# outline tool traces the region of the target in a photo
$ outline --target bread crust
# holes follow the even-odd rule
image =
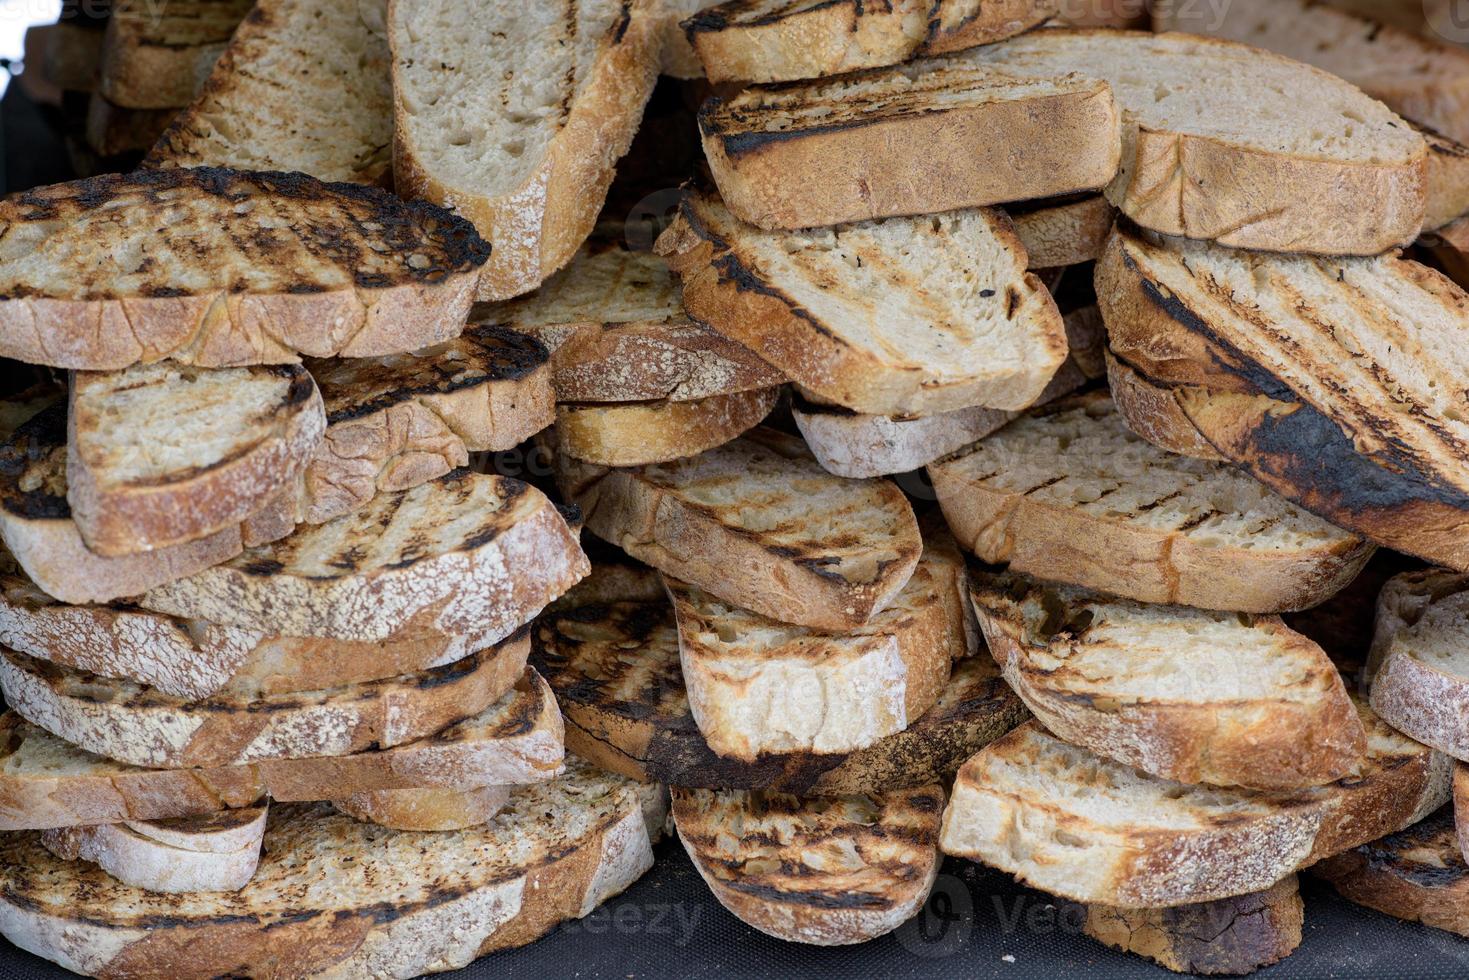
[[[1225,461],[1190,421],[1177,400],[1176,389],[1152,383],[1108,350],[1106,356],[1109,391],[1122,417],[1132,431],[1144,440],[1169,452],[1193,458],[1221,462]]]
[[[1096,194],[1058,203],[1044,201],[1028,202],[1005,208],[1029,256],[1032,269],[1058,268],[1093,261],[1100,257],[1113,225],[1115,210],[1104,195]]]
[[[691,456],[728,442],[759,424],[776,406],[783,388],[776,387],[709,397],[695,401],[632,403],[559,404],[556,409],[557,441],[563,452],[584,462],[603,466],[620,467],[645,465]]]
[[[1408,648],[1394,649],[1390,640],[1387,651],[1372,677],[1370,696],[1373,709],[1394,727],[1411,737],[1458,760],[1469,760],[1469,731],[1464,720],[1469,714],[1469,677],[1442,669],[1415,655]]]
[[[88,101],[85,123],[85,137],[88,147],[99,156],[107,157],[147,150],[172,121],[175,111],[171,109],[129,109],[112,103],[99,93],[93,93]]]
[[[155,11],[148,3],[127,3],[114,12],[107,25],[102,46],[98,85],[102,94],[117,105],[137,109],[161,109],[187,106],[225,47],[235,27],[251,8],[250,0],[229,0],[223,3],[192,3],[184,10]]]
[[[480,826],[488,822],[506,806],[514,788],[506,786],[483,786],[464,790],[443,788],[365,791],[332,802],[335,808],[357,820],[396,830],[418,832],[446,832]]]

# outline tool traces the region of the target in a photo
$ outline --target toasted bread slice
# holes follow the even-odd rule
[[[1316,606],[1350,582],[1372,553],[1372,545],[1279,498],[1257,482],[1227,466],[1170,455],[1131,433],[1105,392],[1095,392],[1040,409],[962,452],[931,465],[928,470],[945,515],[961,544],[989,564],[1006,564],[1024,574],[1110,592],[1141,601],[1257,613],[1279,612]]]
[[[175,109],[132,109],[116,105],[97,92],[88,99],[84,131],[87,146],[99,156],[105,158],[146,151],[166,129],[177,113]]]
[[[1002,0],[980,3],[969,0],[900,0],[870,4],[859,0],[727,0],[685,20],[682,26],[710,82],[770,82],[822,77],[895,64],[917,57],[942,54],[997,41],[1037,26],[1056,12],[1056,0]]]
[[[705,77],[704,68],[689,41],[681,22],[704,8],[716,5],[719,0],[661,0],[660,7],[661,16],[660,25],[661,70],[663,75],[682,80],[701,79]]]
[[[299,478],[320,445],[328,421],[312,376],[300,364],[206,371],[161,361],[113,373],[77,372],[71,378],[68,409],[67,494],[73,518],[88,547],[104,556],[126,555],[184,544],[238,525],[265,508]]]
[[[100,870],[71,866],[49,855],[35,834],[9,835],[0,846],[0,929],[11,942],[79,973],[97,976],[143,973],[188,978],[246,974],[267,963],[284,975],[405,976],[462,968],[478,955],[531,942],[560,922],[585,915],[651,867],[657,819],[666,808],[653,789],[579,764],[560,779],[522,790],[500,818],[485,827],[432,836],[385,831],[318,805],[273,807],[259,869],[251,883],[235,895],[153,895],[111,880]],[[390,898],[393,914],[384,916],[384,898]]]
[[[587,561],[565,519],[541,492],[517,480],[459,470],[407,491],[379,494],[364,508],[325,524],[301,528],[289,537],[143,595],[138,604],[153,611],[264,632],[360,641],[471,634],[495,641],[509,635],[587,573]]]
[[[1427,177],[1427,202],[1423,228],[1425,232],[1442,228],[1465,215],[1469,210],[1469,146],[1430,130],[1418,127],[1429,149]]]
[[[558,452],[555,459],[557,481],[565,495],[582,509],[589,530],[640,560],[731,603],[784,622],[832,630],[849,630],[863,625],[895,599],[916,567],[923,544],[911,506],[896,485],[883,481],[848,482],[823,472],[799,439],[767,429],[756,429],[739,439],[689,459],[631,469],[614,470],[582,464]]]
[[[1176,34],[1155,35],[1128,31],[1056,29],[1036,32],[962,55],[958,58],[1041,78],[1071,71],[1108,82],[1123,116],[1122,168],[1106,194],[1123,213],[1147,229],[1244,248],[1340,255],[1373,255],[1416,238],[1425,216],[1427,149],[1421,137],[1396,115],[1348,83],[1321,70],[1246,45]]]
[[[1366,749],[1366,735],[1339,673],[1320,647],[1273,617],[1257,619],[1175,606],[1146,606],[1126,600],[1106,599],[1071,587],[1043,585],[1015,574],[972,569],[972,600],[990,650],[1008,682],[1050,732],[1074,744],[1159,777],[1180,782],[1284,790],[1328,783],[1354,772]]]
[[[1414,576],[1416,588],[1400,585],[1386,590],[1379,602],[1379,628],[1374,640],[1374,667],[1371,682],[1371,702],[1375,711],[1400,731],[1455,758],[1469,761],[1469,660],[1462,638],[1463,625],[1469,613],[1469,585],[1464,576],[1430,572]]]
[[[218,166],[246,170],[303,172],[323,180],[373,184],[390,182],[393,117],[390,58],[385,30],[387,0],[264,0],[251,9],[204,81],[197,98],[191,97],[150,151],[144,166]]]
[[[730,213],[763,229],[799,229],[903,215],[926,214],[1097,190],[1112,182],[1120,161],[1120,118],[1106,83],[1059,72],[1053,78],[1031,78],[984,67],[921,63],[853,76],[769,88],[749,87],[726,99],[712,97],[699,111],[699,125],[712,176]],[[1013,153],[1015,145],[1024,146],[1025,164],[1017,167]],[[926,147],[920,160],[911,155],[914,146]]]
[[[512,796],[513,788],[504,786],[487,786],[464,790],[441,788],[366,791],[332,802],[336,809],[358,820],[401,831],[438,832],[461,830],[486,824],[505,808]]]
[[[933,705],[948,682],[952,661],[976,653],[977,630],[964,600],[967,586],[963,560],[947,535],[932,536],[912,576],[890,605],[856,630],[834,633],[787,626],[724,602],[696,587],[664,577],[676,614],[682,671],[691,712],[714,753],[752,763],[765,754],[854,752],[907,728]]]
[[[144,0],[123,0],[112,8],[103,44],[99,83],[100,93],[119,106],[140,109],[178,108],[189,104],[238,25],[254,5],[249,0],[174,0],[162,6]]]
[[[1115,210],[1104,195],[1087,195],[1074,199],[1057,202],[1041,201],[1022,202],[1005,208],[1028,255],[1031,269],[1058,268],[1095,260],[1100,257],[1114,222]]]
[[[1296,875],[1290,875],[1266,889],[1241,896],[1162,909],[1121,909],[1103,905],[1086,906],[1083,928],[1085,934],[1113,948],[1139,955],[1175,972],[1202,975],[1244,975],[1288,957],[1300,945],[1305,912]]]
[[[1388,655],[1399,634],[1416,625],[1435,604],[1469,590],[1469,575],[1436,568],[1416,568],[1391,576],[1376,590],[1373,622],[1367,657],[1362,670],[1363,682],[1368,688]]]
[[[655,82],[661,58],[661,10],[646,0],[592,0],[575,4],[532,5],[463,4],[455,0],[402,0],[390,6],[388,34],[392,49],[395,108],[394,174],[400,192],[451,206],[475,225],[494,247],[478,291],[482,300],[502,300],[531,291],[571,259],[591,231],[612,180],[616,161],[628,150]]]
[[[626,467],[653,464],[693,456],[731,441],[763,421],[777,405],[782,389],[778,387],[711,397],[694,401],[673,401],[618,403],[561,404],[556,409],[557,442],[562,452],[582,462],[601,466]]]
[[[476,277],[490,249],[468,223],[424,202],[406,204],[375,188],[325,184],[303,175],[196,168],[113,174],[24,192],[0,202],[0,335],[0,354],[26,362],[82,370],[113,370],[166,358],[207,368],[295,362],[300,355],[366,357],[416,350],[457,336],[471,305]],[[136,248],[147,235],[147,254]]]
[[[439,788],[461,790],[483,786],[523,785],[551,778],[561,769],[564,753],[561,719],[551,689],[532,671],[528,671],[514,689],[488,709],[431,737],[389,749],[336,757],[262,760],[251,764],[203,769],[144,769],[108,760],[84,751],[9,712],[0,716],[0,830],[39,829],[179,818],[252,805],[266,796],[281,802],[330,800],[380,790]]]
[[[41,835],[41,844],[57,857],[67,861],[83,860],[93,863],[123,884],[154,893],[235,892],[247,885],[257,869],[267,822],[267,806],[231,810],[203,817],[153,823],[126,823],[48,830]]]
[[[691,316],[747,346],[793,380],[826,400],[869,414],[930,414],[975,406],[1017,410],[1035,401],[1065,359],[1067,347],[1062,317],[1049,293],[1027,269],[1025,252],[1004,214],[982,208],[923,218],[893,218],[801,233],[762,231],[732,215],[717,198],[694,192],[685,197],[673,226],[659,239],[658,248],[683,281],[685,306]]]
[[[938,785],[873,795],[810,801],[783,794],[729,790],[674,789],[672,807],[675,824],[685,850],[719,902],[738,918],[762,932],[787,941],[826,946],[862,943],[888,933],[916,914],[928,898],[939,870],[938,832],[945,791]]]
[[[1106,355],[1109,390],[1120,416],[1130,430],[1146,441],[1170,453],[1201,460],[1224,462],[1224,458],[1211,445],[1189,418],[1180,401],[1181,389],[1160,385],[1145,377],[1117,357],[1109,350]]]
[[[1469,503],[1469,420],[1469,397],[1456,380],[1469,372],[1469,354],[1455,340],[1469,316],[1469,296],[1441,274],[1395,255],[1366,259],[1328,260],[1249,253],[1176,239],[1155,240],[1118,230],[1097,268],[1097,291],[1114,355],[1153,384],[1179,389],[1176,403],[1211,447],[1289,500],[1382,544],[1453,567],[1469,569],[1469,546],[1460,532]]]

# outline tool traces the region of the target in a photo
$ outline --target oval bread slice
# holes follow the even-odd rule
[[[229,853],[253,846],[258,847],[266,826],[268,811],[267,804],[255,807],[221,811],[217,813],[162,821],[127,821],[120,825],[143,837],[174,848],[203,853]]]
[[[692,456],[730,441],[759,424],[776,406],[782,389],[778,387],[711,397],[694,401],[605,404],[563,404],[556,407],[557,442],[561,450],[582,462],[611,467],[639,466]]]
[[[364,791],[332,802],[336,809],[358,820],[397,830],[421,832],[441,832],[466,829],[486,824],[503,810],[515,789],[507,786],[484,786],[464,790],[441,788]]]
[[[1390,637],[1385,629],[1376,647],[1380,657],[1371,680],[1371,702],[1375,711],[1400,731],[1455,758],[1469,762],[1469,654],[1462,640],[1462,629],[1469,616],[1469,595],[1462,576],[1454,576],[1448,588],[1431,589],[1412,619],[1403,623]],[[1379,605],[1379,623],[1384,618]]]

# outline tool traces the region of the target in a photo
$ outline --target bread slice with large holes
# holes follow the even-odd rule
[[[177,0],[161,6],[142,0],[125,0],[112,6],[103,39],[98,81],[99,92],[115,105],[136,109],[173,109],[188,105],[241,21],[251,11],[251,0]]]
[[[1425,217],[1427,146],[1404,120],[1350,84],[1324,71],[1254,47],[1210,38],[1125,31],[1059,29],[1040,31],[958,55],[956,59],[1041,78],[1069,71],[1108,82],[1124,120],[1121,171],[1106,192],[1110,200],[1138,225],[1164,233],[1211,240],[1239,248],[1341,255],[1372,255],[1415,239]]]
[[[1105,598],[1071,587],[1046,585],[1013,573],[971,568],[972,601],[989,648],[1008,683],[1049,731],[1069,742],[1161,778],[1179,782],[1284,790],[1329,783],[1355,772],[1366,749],[1366,734],[1339,672],[1320,647],[1273,617],[1261,618]]]
[[[718,901],[741,920],[764,933],[787,941],[826,946],[862,943],[891,932],[921,910],[937,877],[941,858],[937,844],[945,793],[939,785],[870,795],[810,800],[779,793],[674,788],[672,814],[683,847]]]
[[[1007,218],[997,210],[973,209],[932,216],[891,218],[804,232],[768,232],[735,218],[715,196],[691,191],[656,247],[682,279],[684,305],[690,315],[743,344],[805,388],[827,400],[868,414],[930,414],[978,405],[1003,409],[1025,408],[1039,396],[1064,361],[1067,349],[1063,320],[1051,296],[1027,269],[1026,253]]]
[[[922,62],[845,77],[770,87],[753,87],[706,101],[699,113],[700,134],[714,181],[730,213],[763,229],[800,229],[902,215],[925,214],[1099,190],[1116,176],[1121,145],[1119,112],[1106,83],[1058,71],[1053,78],[1019,76],[991,68],[934,62]],[[915,159],[910,150],[923,145],[925,153]]]
[[[560,778],[519,791],[504,814],[484,827],[432,835],[386,831],[333,812],[329,805],[273,807],[259,867],[251,883],[232,895],[156,895],[119,883],[98,869],[64,863],[46,851],[37,834],[9,834],[0,845],[0,930],[11,942],[80,974],[101,976],[147,973],[185,978],[248,974],[266,962],[283,975],[408,976],[461,968],[478,956],[531,942],[561,922],[584,916],[649,870],[667,807],[662,791],[578,764]],[[384,896],[391,898],[392,915],[384,915]]]
[[[1379,601],[1378,629],[1374,642],[1370,692],[1373,709],[1398,730],[1459,760],[1469,760],[1469,657],[1463,642],[1464,626],[1469,623],[1469,585],[1464,576],[1431,571],[1414,576],[1416,588],[1389,583]]]
[[[1372,552],[1372,545],[1275,495],[1255,480],[1225,465],[1174,456],[1133,435],[1104,391],[1041,408],[967,449],[927,468],[945,515],[959,542],[989,564],[1005,564],[1024,574],[1110,592],[1141,601],[1265,614],[1319,605],[1353,579]]]
[[[486,710],[431,737],[391,748],[342,756],[299,759],[264,759],[244,765],[189,769],[156,769],[131,766],[91,754],[9,712],[0,716],[0,830],[39,829],[180,818],[253,805],[264,797],[283,802],[347,799],[365,792],[433,789],[464,790],[487,786],[525,785],[553,777],[564,765],[563,728],[553,692],[534,672],[528,671],[511,691]]]
[[[486,824],[505,808],[517,788],[506,786],[484,786],[470,789],[432,788],[365,791],[332,801],[335,808],[357,820],[400,831],[437,832],[461,830]]]
[[[762,422],[778,404],[782,389],[778,387],[721,395],[693,401],[563,404],[556,408],[556,437],[559,450],[584,463],[613,467],[641,466],[689,457],[729,442]]]
[[[759,427],[739,439],[688,459],[628,469],[611,469],[582,464],[559,452],[555,457],[556,479],[567,499],[581,508],[590,531],[657,569],[729,602],[782,622],[838,631],[859,628],[892,602],[914,572],[923,544],[911,506],[898,487],[886,481],[846,481],[824,472],[798,438]]]
[[[394,172],[399,192],[445,204],[473,222],[494,248],[478,291],[483,300],[500,300],[527,293],[566,264],[591,232],[612,180],[616,161],[628,150],[655,82],[661,58],[661,10],[650,0],[592,0],[572,5],[461,4],[455,0],[403,0],[390,6],[387,29],[393,57],[394,127]]]

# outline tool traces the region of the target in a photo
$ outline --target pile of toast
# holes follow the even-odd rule
[[[120,4],[106,26],[53,30],[44,70],[62,88],[90,89],[93,113],[141,133],[137,168],[21,192],[0,204],[0,541],[0,935],[77,973],[98,976],[419,976],[532,941],[631,885],[669,827],[720,904],[758,930],[790,942],[844,946],[889,934],[924,908],[945,855],[981,861],[1082,910],[1087,935],[1184,973],[1244,974],[1290,955],[1304,934],[1300,872],[1375,910],[1469,936],[1469,481],[1469,292],[1469,54],[1386,4],[1236,0],[1218,17],[1182,2],[1100,4],[1084,19],[1051,0],[587,0],[567,5],[404,0]]]

